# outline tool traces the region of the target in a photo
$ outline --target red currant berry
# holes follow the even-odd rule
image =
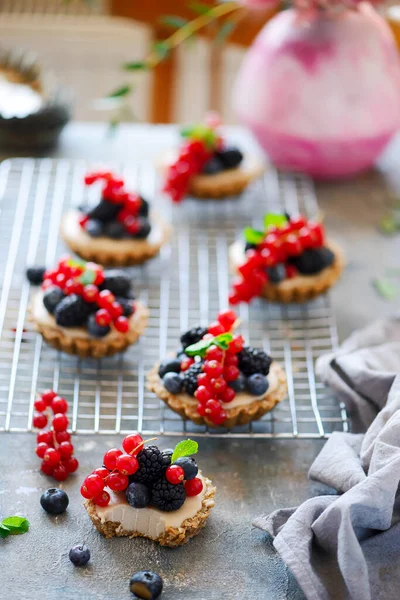
[[[203,404],[199,403],[197,406],[197,413],[201,416],[205,416],[206,414],[206,408],[205,404]]]
[[[116,468],[116,464],[117,458],[123,454],[121,450],[116,448],[115,448],[108,450],[105,454],[103,459],[104,465],[108,470],[112,471]]]
[[[34,407],[38,412],[42,412],[46,409],[47,405],[45,401],[40,396],[34,403]]]
[[[56,396],[57,395],[55,391],[49,389],[44,392],[41,397],[43,399],[47,406],[50,406],[52,402],[52,401]]]
[[[233,381],[237,379],[240,373],[239,368],[233,365],[229,365],[231,366],[226,366],[224,369],[224,377],[227,382]]]
[[[124,201],[124,208],[132,215],[137,215],[139,211],[141,204],[141,198],[136,194],[127,194],[127,195]]]
[[[54,285],[52,281],[49,279],[44,279],[44,280],[41,286],[42,289],[45,290]]]
[[[81,228],[85,228],[84,227],[89,219],[90,218],[86,215],[83,215],[79,217],[79,221],[78,221]]]
[[[224,365],[225,366],[238,366],[239,360],[237,355],[235,354],[231,354],[227,353],[225,358]]]
[[[98,506],[102,507],[106,507],[109,504],[110,500],[110,496],[108,492],[104,490],[103,491],[103,492],[93,498],[93,502]]]
[[[218,397],[226,390],[227,386],[227,384],[226,380],[222,377],[219,377],[213,380],[212,389],[215,395],[216,393]]]
[[[62,444],[60,443],[68,441],[71,439],[71,435],[69,432],[65,431],[57,431],[55,434],[55,436],[57,443]]]
[[[116,469],[124,475],[133,475],[139,469],[139,464],[137,458],[128,454],[123,454],[117,458],[116,463]]]
[[[111,322],[112,321],[112,317],[109,311],[103,308],[102,308],[95,313],[95,319],[97,324],[102,327],[108,326]]]
[[[83,483],[80,489],[80,492],[82,496],[86,499],[90,500],[93,498],[92,494],[90,494],[86,488],[85,483]]]
[[[113,293],[108,290],[102,290],[98,295],[97,304],[102,308],[107,308],[115,301],[115,297]]]
[[[126,333],[129,329],[129,323],[128,319],[124,316],[119,316],[114,322],[114,328],[123,333]]]
[[[73,473],[77,470],[79,466],[79,462],[78,461],[74,456],[70,458],[62,461],[62,463],[65,467],[67,469],[68,473]]]
[[[303,228],[303,227],[307,225],[307,221],[302,215],[298,215],[298,216],[293,217],[290,219],[290,223],[293,230],[299,230]]]
[[[288,264],[290,265],[286,265],[286,276],[289,280],[297,275],[297,271],[296,266]]]
[[[234,305],[236,305],[240,303],[242,301],[237,293],[233,293],[229,295],[229,304]]]
[[[219,413],[212,415],[211,419],[214,424],[218,426],[223,424],[226,421],[227,415],[226,413],[222,408]]]
[[[211,399],[205,405],[206,409],[205,411],[207,415],[212,417],[214,414],[218,414],[221,410],[221,405],[219,401],[215,399]]]
[[[43,457],[44,461],[44,462],[53,467],[59,464],[61,458],[60,454],[56,449],[52,448],[48,448],[45,452]]]
[[[41,471],[48,476],[52,476],[54,468],[52,465],[50,465],[44,461],[41,464]]]
[[[194,396],[195,394],[196,399],[201,403],[205,403],[206,402],[212,398],[212,394],[210,390],[204,386],[199,386],[196,390]]]
[[[299,242],[301,245],[303,250],[307,249],[312,248],[313,244],[313,238],[310,231],[308,227],[304,227],[299,231],[298,238]]]
[[[234,311],[230,310],[226,310],[219,313],[217,317],[218,321],[222,324],[225,330],[226,331],[230,331],[237,319],[237,317]]]
[[[184,472],[183,468],[177,465],[170,465],[166,470],[165,475],[168,482],[175,485],[181,483],[184,479]]]
[[[117,319],[119,317],[123,315],[123,309],[121,305],[116,301],[110,305],[109,310],[113,319]]]
[[[38,457],[43,459],[45,453],[49,446],[47,443],[43,442],[42,442],[38,444],[35,450],[36,453]]]
[[[301,253],[302,249],[302,246],[298,239],[299,238],[295,235],[292,234],[288,235],[284,243],[283,248],[285,252],[286,252],[288,256],[297,256]]]
[[[93,303],[97,301],[97,296],[98,298],[99,291],[97,286],[93,284],[89,284],[83,287],[82,296],[86,302]]]
[[[53,419],[53,426],[54,430],[59,432],[67,429],[69,422],[69,421],[65,414],[61,413],[56,413]]]
[[[236,395],[236,392],[231,387],[227,386],[227,387],[222,394],[220,398],[221,398],[222,402],[227,403],[228,403],[232,402]]]
[[[213,322],[208,328],[208,332],[214,336],[217,336],[225,332],[225,329],[221,323],[217,322]]]
[[[122,441],[122,446],[126,453],[134,456],[138,454],[143,448],[143,438],[138,434],[130,434]]]
[[[223,365],[220,363],[214,360],[208,361],[208,360],[204,362],[203,369],[205,373],[211,377],[216,378],[223,374]]]
[[[99,475],[103,480],[107,479],[110,473],[109,470],[103,467],[99,468],[98,468],[93,471],[93,474]]]
[[[87,493],[91,498],[99,494],[103,491],[104,485],[105,485],[103,479],[97,475],[92,474],[85,478],[83,483],[83,487]]]
[[[224,355],[224,353],[222,349],[215,345],[212,345],[207,349],[206,354],[206,359],[209,360],[215,360],[218,362],[222,362]]]
[[[105,280],[105,276],[103,270],[100,268],[98,268],[96,272],[95,280],[94,283],[96,286],[100,286],[104,281]]]
[[[54,413],[54,414],[61,413],[66,413],[68,409],[68,405],[67,401],[63,398],[59,396],[56,396],[53,400],[51,404],[51,407]]]
[[[42,431],[37,434],[37,442],[38,444],[42,443],[46,443],[49,446],[53,446],[53,433],[50,431]]]
[[[54,468],[52,475],[57,481],[63,481],[67,479],[69,473],[65,465],[61,464]]]
[[[181,363],[181,372],[184,372],[189,369],[191,365],[195,362],[193,358],[189,357],[187,358],[185,358]]]
[[[66,459],[71,457],[73,453],[74,449],[73,445],[68,441],[67,441],[60,443],[58,450],[60,454],[62,459]]]
[[[46,415],[41,413],[37,413],[33,418],[33,426],[38,429],[43,429],[47,426],[48,419]]]
[[[315,223],[309,222],[308,226],[313,243],[313,247],[319,247],[323,245],[324,239],[324,228],[322,224],[320,223]]]
[[[107,482],[107,486],[112,490],[118,492],[125,490],[128,486],[129,480],[127,476],[121,473],[113,473],[108,476]]]
[[[198,386],[203,386],[207,388],[207,389],[211,389],[211,380],[209,376],[205,373],[200,373],[197,377]]]
[[[201,479],[197,477],[194,478],[186,481],[184,485],[185,487],[186,494],[188,497],[195,496],[199,494],[200,494],[203,489],[203,483]]]
[[[234,337],[232,341],[230,342],[229,347],[227,351],[230,354],[238,354],[242,349],[244,345],[244,340],[242,336],[239,335]]]

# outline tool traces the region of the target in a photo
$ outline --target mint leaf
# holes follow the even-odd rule
[[[87,270],[79,277],[79,281],[84,285],[93,284],[96,278],[96,274],[95,272],[91,270]]]
[[[247,242],[251,244],[255,244],[257,245],[261,243],[263,241],[264,237],[264,232],[259,231],[254,229],[250,227],[246,227],[243,232],[246,243]]]
[[[382,278],[376,278],[373,282],[374,287],[380,296],[386,300],[393,301],[397,297],[398,293],[398,288],[394,283],[389,281]]]
[[[185,349],[185,353],[189,356],[197,356],[204,357],[207,350],[210,346],[215,344],[222,349],[225,350],[228,348],[230,340],[232,342],[233,336],[229,333],[225,333],[217,336],[211,339],[203,340],[189,346]]]
[[[29,529],[30,524],[28,520],[23,517],[17,516],[12,516],[4,519],[0,524],[0,537],[4,538],[10,535],[17,535],[26,533]]]
[[[4,538],[3,539],[9,536],[11,532],[10,531],[7,527],[1,524],[0,525],[0,538]]]
[[[209,345],[215,344],[216,345],[223,350],[227,350],[229,346],[229,344],[233,339],[233,338],[232,334],[228,333],[224,333],[217,336],[212,340],[211,339],[212,344]]]
[[[267,213],[264,217],[264,225],[265,229],[267,229],[272,226],[278,227],[279,228],[285,226],[287,223],[287,218],[285,215],[272,213]]]
[[[190,456],[198,452],[198,443],[192,440],[188,439],[182,441],[177,444],[174,450],[171,460],[171,465],[179,458],[183,457]]]

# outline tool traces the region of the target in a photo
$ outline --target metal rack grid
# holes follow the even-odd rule
[[[0,164],[0,340],[0,431],[25,431],[31,429],[33,405],[36,392],[49,387],[56,389],[70,401],[72,431],[86,433],[122,433],[138,430],[147,435],[179,435],[186,434],[240,437],[314,438],[327,436],[334,430],[348,430],[346,410],[315,377],[314,364],[317,357],[337,346],[336,324],[327,295],[305,306],[278,306],[259,301],[240,307],[241,331],[250,344],[264,348],[285,367],[288,379],[288,397],[261,420],[229,432],[223,429],[214,431],[183,421],[145,388],[146,373],[159,358],[176,349],[181,331],[199,323],[207,324],[226,303],[229,289],[228,247],[251,220],[256,225],[267,210],[316,214],[317,204],[312,183],[303,177],[278,174],[272,169],[240,198],[217,202],[201,202],[189,200],[179,207],[173,206],[159,194],[156,173],[149,163],[135,166],[107,165],[124,173],[130,184],[149,197],[174,227],[171,243],[162,249],[160,257],[143,266],[132,269],[137,294],[150,308],[149,327],[139,343],[121,355],[101,360],[81,359],[60,353],[49,347],[33,329],[27,318],[29,301],[34,291],[25,278],[25,268],[31,264],[52,265],[65,250],[58,234],[61,217],[67,208],[94,199],[97,190],[83,188],[82,177],[88,165],[83,162],[60,160],[13,159]]]

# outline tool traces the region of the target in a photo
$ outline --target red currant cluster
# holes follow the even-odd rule
[[[181,201],[188,192],[189,184],[192,177],[200,172],[204,166],[211,157],[213,153],[208,149],[206,143],[200,140],[189,140],[184,143],[181,148],[177,159],[174,163],[170,165],[167,172],[166,179],[163,189],[164,192],[169,194],[172,200],[177,203]]]
[[[85,175],[85,184],[89,186],[98,181],[103,181],[102,195],[102,199],[114,204],[122,206],[116,217],[117,221],[124,225],[125,229],[129,234],[134,235],[138,233],[140,229],[140,223],[138,220],[139,213],[142,203],[141,197],[137,194],[127,192],[124,187],[124,180],[117,177],[109,172],[95,172]],[[90,218],[86,215],[83,215],[79,222],[82,229]]]
[[[116,492],[124,491],[129,486],[129,476],[134,474],[139,468],[139,463],[136,457],[143,448],[145,442],[141,436],[137,434],[130,434],[123,440],[122,445],[124,452],[117,448],[110,449],[105,454],[103,460],[104,467],[95,469],[92,474],[85,478],[81,488],[81,493],[84,498],[91,500],[97,505],[103,507],[108,505],[110,501],[110,494],[103,488],[107,487]]]
[[[233,282],[233,291],[229,298],[229,302],[234,305],[243,302],[249,302],[255,297],[261,295],[263,288],[269,281],[267,269],[286,262],[289,258],[299,256],[307,249],[321,247],[324,242],[324,229],[321,223],[308,222],[302,215],[289,221],[282,227],[271,226],[266,230],[264,239],[253,249],[246,250],[246,260],[239,268],[240,276]],[[296,274],[296,268],[292,265],[286,263],[286,278],[293,278]]]
[[[56,269],[46,271],[44,275],[44,280],[42,286],[44,290],[52,286],[56,286],[61,288],[65,295],[75,294],[82,297],[88,303],[93,304],[97,304],[98,308],[95,314],[96,323],[101,327],[105,327],[113,323],[114,327],[120,332],[125,333],[129,330],[129,321],[123,314],[124,310],[120,303],[116,301],[114,294],[108,290],[99,290],[99,286],[104,282],[105,277],[103,267],[94,263],[74,260],[69,256],[60,258]]]
[[[58,481],[63,481],[67,478],[69,474],[75,472],[79,465],[78,460],[73,456],[74,448],[70,441],[71,435],[67,430],[69,422],[66,413],[68,410],[68,404],[66,400],[58,395],[52,390],[47,390],[35,401],[34,406],[37,412],[34,416],[33,421],[33,425],[38,429],[43,429],[47,426],[53,412],[52,426],[49,430],[38,432],[37,439],[36,454],[42,460],[41,471],[47,475],[52,477]]]

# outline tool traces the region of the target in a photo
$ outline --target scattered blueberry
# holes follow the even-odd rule
[[[36,285],[40,285],[43,281],[45,271],[46,271],[45,267],[29,267],[26,272],[27,279],[28,279],[31,284]]]
[[[247,389],[249,393],[256,396],[260,396],[264,394],[267,390],[269,386],[269,383],[266,376],[258,373],[256,373],[247,378]]]
[[[69,558],[72,563],[76,566],[83,566],[87,564],[90,559],[90,551],[85,544],[75,545],[77,546],[72,547],[69,553]]]
[[[183,384],[183,381],[181,377],[178,373],[169,372],[164,375],[163,380],[163,384],[167,391],[173,394],[177,394],[181,392]]]
[[[286,269],[284,264],[278,264],[274,266],[267,269],[267,273],[270,281],[273,283],[279,283],[285,279],[286,277]]]
[[[40,503],[42,507],[46,512],[50,514],[57,515],[64,513],[68,506],[69,502],[68,496],[65,491],[57,488],[50,488],[43,493],[40,499]]]
[[[88,317],[87,327],[89,335],[93,336],[94,337],[103,337],[108,334],[111,330],[112,329],[108,326],[102,326],[98,325],[95,319],[95,315],[93,314]]]
[[[198,472],[198,466],[196,462],[193,458],[189,457],[181,457],[176,460],[173,464],[180,466],[184,471],[185,480],[189,480],[193,479],[197,476]]]
[[[63,300],[65,296],[63,292],[60,287],[54,286],[50,286],[52,287],[47,288],[43,295],[43,303],[45,307],[49,313],[53,314],[58,304]]]
[[[85,229],[88,234],[92,237],[99,237],[103,235],[103,225],[100,220],[90,219],[86,222],[85,227]]]
[[[151,497],[151,492],[149,488],[145,484],[137,482],[131,482],[126,491],[126,497],[127,501],[132,507],[137,508],[144,508],[150,503]]]
[[[158,372],[159,378],[163,378],[165,374],[169,372],[178,373],[180,372],[181,362],[181,360],[177,358],[169,358],[164,360],[160,363],[160,364]]]
[[[126,231],[124,225],[121,223],[117,221],[113,221],[109,222],[104,225],[103,233],[104,231],[104,236],[109,237],[115,239],[120,239],[124,236]]]
[[[222,163],[224,168],[227,169],[235,168],[239,166],[243,159],[243,155],[241,151],[234,147],[227,147],[222,150],[217,152],[216,154]]]
[[[224,170],[224,166],[222,162],[218,156],[214,156],[205,164],[202,170],[202,173],[207,175],[211,175],[219,173]]]
[[[132,576],[130,583],[130,591],[138,598],[146,600],[156,600],[161,595],[163,587],[163,579],[157,574],[150,571],[140,571]]]
[[[247,379],[245,375],[243,373],[239,373],[239,375],[237,379],[229,382],[229,386],[237,393],[243,392],[246,388]]]

